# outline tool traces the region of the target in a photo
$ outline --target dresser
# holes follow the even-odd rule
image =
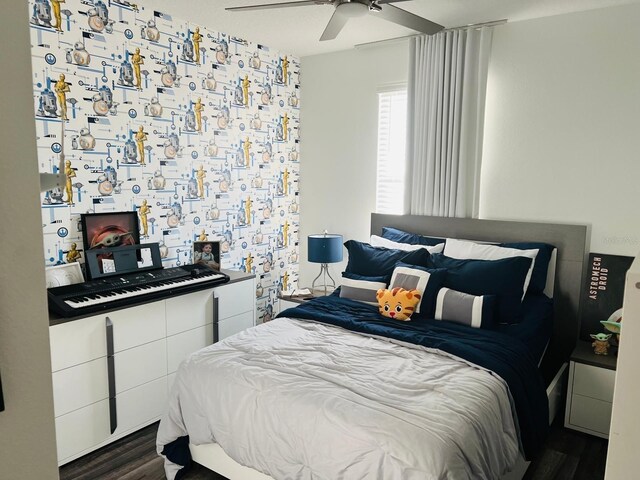
[[[50,317],[50,337],[55,417],[59,466],[66,463],[158,420],[166,409],[168,396],[179,365],[190,353],[255,325],[255,279],[253,275],[236,272],[226,272],[231,278],[229,283],[219,286],[89,316],[67,319]]]
[[[570,359],[567,400],[565,416],[565,427],[570,428],[604,438],[608,438],[610,427],[617,358],[614,354],[613,348],[609,350],[609,355],[605,356],[594,354],[590,342],[578,341]]]

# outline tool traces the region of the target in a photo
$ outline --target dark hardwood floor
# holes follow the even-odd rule
[[[155,423],[131,435],[60,468],[60,480],[164,480],[163,459],[156,454],[155,439],[158,424]],[[523,480],[603,480],[604,474],[608,441],[602,439],[563,428],[560,422],[556,422],[552,427],[545,449],[538,459],[533,462]],[[184,480],[225,480],[225,478],[195,464],[185,477]]]

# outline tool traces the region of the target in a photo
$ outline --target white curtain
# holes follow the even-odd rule
[[[482,154],[483,129],[488,63],[491,49],[492,27],[444,31],[432,36],[419,36],[411,39],[409,80],[408,84],[407,165],[405,208],[410,214],[456,217],[478,217],[480,167]]]

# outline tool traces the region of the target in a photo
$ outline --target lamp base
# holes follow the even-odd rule
[[[322,263],[320,272],[318,276],[313,280],[311,290],[312,288],[312,292],[315,291],[316,282],[322,275],[323,279],[323,284],[319,284],[318,287],[324,287],[324,295],[326,296],[328,293],[327,287],[330,286],[334,289],[336,288],[335,280],[330,276],[328,269],[328,263]],[[327,283],[327,275],[331,281],[331,285]]]

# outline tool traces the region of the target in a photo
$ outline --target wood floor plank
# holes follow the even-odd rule
[[[566,455],[565,459],[559,470],[558,470],[552,480],[578,479],[575,475],[576,470],[580,459],[574,456]]]
[[[566,458],[566,454],[550,449],[545,449],[540,458],[529,467],[527,474],[525,477],[528,480],[548,480],[554,478],[556,474],[562,467]]]

